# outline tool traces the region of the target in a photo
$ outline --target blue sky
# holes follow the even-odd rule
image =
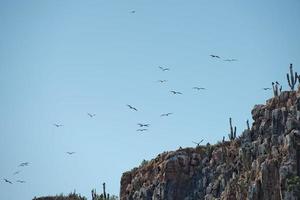
[[[201,141],[215,143],[229,132],[228,118],[232,117],[239,134],[246,126],[245,120],[251,119],[250,112],[254,105],[262,103],[272,96],[272,91],[263,91],[262,87],[271,87],[271,82],[277,80],[282,83],[284,90],[288,89],[285,77],[290,63],[294,64],[295,71],[300,69],[300,2],[296,0],[280,1],[266,1],[168,0],[96,1],[46,0],[24,1],[0,0],[0,7],[0,115],[0,192],[1,198],[6,200],[29,199],[35,196],[51,195],[61,193],[68,193],[74,190],[89,197],[92,187],[100,190],[102,182],[107,182],[107,191],[118,195],[121,174],[140,164],[143,159],[150,159],[162,152],[195,145],[191,141]],[[139,122],[151,124],[148,132],[141,134],[136,131]],[[215,54],[225,58],[237,58],[238,62],[225,62],[220,59],[212,59],[209,54]],[[208,90],[197,92],[191,88],[195,86],[204,87]],[[128,109],[126,103],[135,106],[139,111],[135,112]],[[160,114],[172,111],[172,116],[163,119]],[[29,167],[19,168],[19,163],[29,161]],[[183,95],[171,95],[170,90],[182,91]],[[13,185],[4,183],[2,177],[14,181]],[[162,72],[158,66],[169,67],[170,71]],[[65,151],[75,151],[76,155],[70,156],[66,155]],[[157,83],[158,79],[168,79],[166,84]],[[60,123],[65,126],[58,128],[54,127],[52,123]],[[16,184],[17,179],[25,180],[26,184]],[[88,112],[97,114],[94,118],[87,117]],[[16,170],[21,170],[20,174],[12,175]]]

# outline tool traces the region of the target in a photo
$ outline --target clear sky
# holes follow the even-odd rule
[[[11,200],[30,199],[35,196],[69,193],[74,190],[89,197],[92,187],[100,190],[102,182],[107,182],[107,191],[118,195],[119,191],[121,174],[140,164],[143,159],[150,159],[162,152],[195,145],[191,141],[201,141],[215,143],[229,132],[228,118],[232,117],[239,134],[246,126],[245,120],[251,119],[250,112],[254,105],[262,103],[272,96],[272,91],[263,91],[262,87],[270,87],[272,80],[282,82],[284,90],[288,89],[285,75],[291,62],[296,70],[300,71],[300,1],[258,0],[249,1],[227,0],[147,0],[113,1],[95,0],[91,1],[67,0],[0,0],[0,173],[0,199]],[[136,131],[139,122],[151,124],[149,130],[142,134]],[[164,118],[159,116],[167,111],[175,114]],[[171,95],[170,90],[181,91],[183,95]],[[28,167],[17,167],[21,162],[30,162]],[[196,86],[208,88],[202,91],[192,90]],[[128,109],[127,103],[137,108],[138,112]],[[170,68],[170,71],[160,71],[159,66]],[[221,59],[211,58],[210,54],[220,55]],[[226,62],[222,59],[239,59],[235,62]],[[76,151],[73,156],[66,155],[66,151]],[[52,123],[61,123],[63,127],[56,128]],[[12,185],[4,182],[3,178],[13,181]],[[156,82],[160,79],[169,80],[163,84]],[[97,114],[92,118],[88,117],[87,112]],[[25,184],[16,183],[17,180],[26,180]],[[19,175],[12,174],[21,169]]]

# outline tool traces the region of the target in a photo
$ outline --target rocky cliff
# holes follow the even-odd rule
[[[187,148],[160,154],[154,159],[150,161],[146,164],[123,174],[121,182],[120,200],[127,200],[211,200],[215,199],[230,200],[242,200],[246,199],[255,200],[279,200],[281,199],[292,200],[300,199],[300,91],[285,91],[268,100],[265,105],[255,105],[252,111],[253,124],[238,137],[229,141],[224,141],[214,145],[199,146],[195,148]]]

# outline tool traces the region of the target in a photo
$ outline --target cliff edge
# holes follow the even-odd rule
[[[238,137],[229,141],[224,141],[214,145],[197,146],[196,148],[187,148],[169,152],[164,152],[144,165],[123,174],[121,180],[120,200],[212,200],[216,199],[229,200],[278,200],[282,199],[289,200],[295,200],[300,199],[300,91],[285,91],[270,99],[263,105],[255,105],[252,111],[253,124]]]

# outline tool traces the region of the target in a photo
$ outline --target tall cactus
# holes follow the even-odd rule
[[[111,196],[107,193],[106,192],[106,187],[105,185],[107,184],[103,183],[103,193],[99,195],[97,193],[95,189],[92,190],[92,200],[106,200],[115,199],[114,194],[112,198],[109,197]]]
[[[106,194],[105,185],[105,181],[103,184],[103,195],[105,200],[106,200]]]
[[[282,90],[282,86],[276,81],[276,83],[272,82],[272,84],[273,92],[275,97],[278,96],[280,95],[278,94],[280,94]]]
[[[247,130],[250,130],[249,120],[246,121],[247,125]]]
[[[290,76],[287,72],[287,77],[288,83],[292,91],[294,91],[294,88],[297,82],[297,78],[298,78],[297,72],[296,71],[294,75],[293,70],[292,64],[290,64]]]
[[[230,129],[230,134],[228,134],[230,140],[235,140],[236,136],[236,125],[233,129],[232,123],[232,119],[230,118],[229,117]]]

